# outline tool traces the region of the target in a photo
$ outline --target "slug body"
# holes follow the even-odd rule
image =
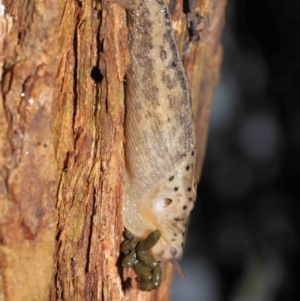
[[[178,259],[182,256],[185,238],[185,229],[196,198],[195,170],[196,158],[195,148],[196,144],[194,121],[192,114],[189,86],[186,74],[176,42],[168,9],[163,0],[139,0],[128,2],[120,0],[115,2],[128,9],[129,45],[131,64],[126,75],[125,157],[126,162],[125,199],[123,205],[123,222],[125,227],[138,238],[145,239],[153,230],[157,229],[161,232],[161,236],[157,244],[151,248],[151,253],[156,260],[163,261]]]

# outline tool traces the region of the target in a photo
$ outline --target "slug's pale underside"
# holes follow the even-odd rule
[[[126,163],[125,196],[123,207],[123,224],[133,234],[140,239],[144,239],[157,228],[161,232],[161,236],[156,245],[151,248],[151,253],[156,261],[166,261],[181,258],[183,251],[186,226],[196,198],[195,172],[196,156],[195,148],[196,144],[195,129],[192,113],[189,86],[186,74],[176,42],[168,9],[163,0],[138,0],[134,1],[116,0],[114,2],[126,8],[128,13],[129,45],[131,64],[126,75],[125,157]]]

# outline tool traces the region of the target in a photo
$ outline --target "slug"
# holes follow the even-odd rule
[[[127,9],[129,35],[128,40],[131,63],[126,75],[125,122],[125,164],[126,168],[125,183],[125,198],[123,204],[123,222],[125,227],[136,237],[143,240],[157,228],[162,236],[150,251],[155,260],[164,262],[180,259],[183,253],[187,223],[196,198],[195,170],[196,160],[196,138],[194,121],[192,115],[190,91],[186,74],[177,45],[168,8],[163,0],[111,0],[115,3]]]

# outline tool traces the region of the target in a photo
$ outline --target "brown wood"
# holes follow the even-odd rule
[[[35,1],[7,0],[4,4],[7,10],[5,14],[0,16],[0,78],[1,82],[0,101],[0,300],[70,300],[133,301],[168,300],[173,268],[168,263],[164,268],[163,281],[160,288],[150,293],[137,290],[134,278],[134,272],[129,269],[123,271],[120,267],[119,249],[123,230],[121,215],[124,179],[123,129],[124,111],[124,76],[129,63],[127,44],[126,11],[114,4],[89,0],[84,1]],[[177,0],[172,12],[176,36],[182,52],[192,90],[194,115],[197,127],[198,141],[198,176],[201,170],[204,157],[212,93],[218,81],[222,56],[221,35],[224,25],[226,0],[199,0],[191,3],[189,15],[183,13],[182,2]]]
[[[55,76],[57,69],[57,59],[58,45],[57,34],[59,26],[59,12],[56,1],[51,0],[39,2],[15,0],[4,3],[7,10],[5,14],[0,15],[0,178],[0,299],[7,301],[30,300],[46,300],[49,293],[49,287],[53,270],[53,256],[55,248],[55,239],[57,218],[55,208],[58,178],[53,142],[54,99],[56,90],[55,83]]]

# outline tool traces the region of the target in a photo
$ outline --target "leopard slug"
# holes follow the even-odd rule
[[[111,0],[127,9],[129,35],[128,40],[131,64],[126,74],[125,127],[125,163],[126,167],[125,184],[125,198],[123,204],[123,221],[125,228],[137,237],[143,240],[157,228],[162,235],[150,251],[156,261],[166,261],[180,259],[183,253],[186,228],[190,213],[193,208],[196,197],[195,168],[196,162],[196,138],[194,122],[192,114],[190,91],[186,74],[176,42],[169,10],[163,0]]]

